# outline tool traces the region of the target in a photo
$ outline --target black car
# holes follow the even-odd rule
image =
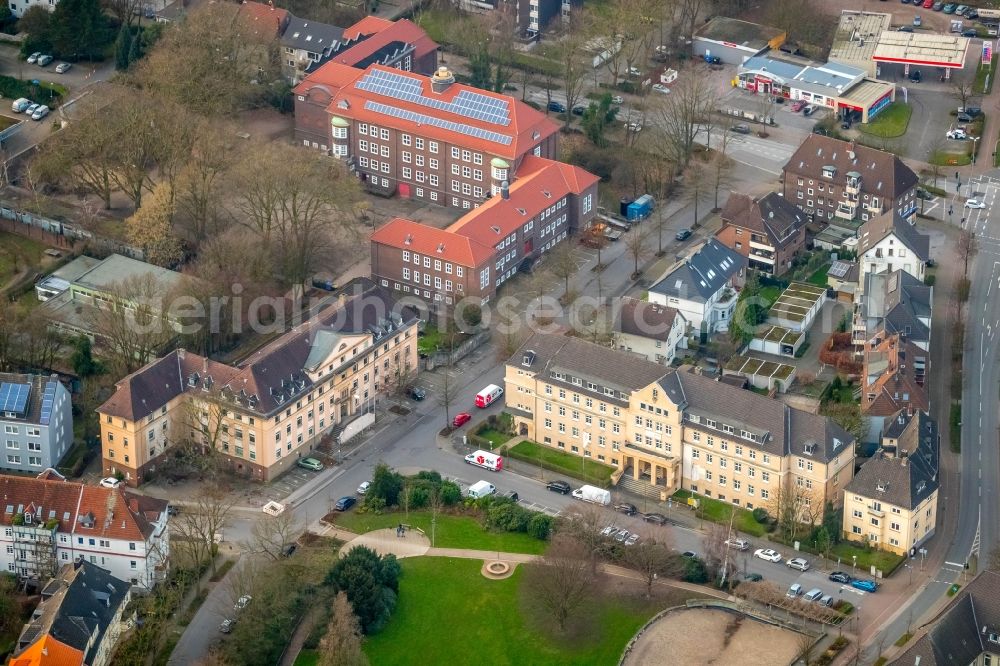
[[[167,510],[168,516],[173,517],[179,515],[180,511],[178,507],[174,505],[168,505]]]
[[[658,525],[665,525],[670,521],[667,517],[662,514],[656,513],[651,513],[647,514],[644,514],[643,519],[648,522]]]
[[[572,109],[573,114],[578,116],[582,116],[586,110],[586,107],[582,105],[575,105]]]
[[[969,8],[965,13],[965,17],[969,19],[975,19],[979,17],[978,10],[975,8]]]
[[[909,80],[914,83],[919,83],[922,79],[922,74],[920,70],[915,69],[910,72],[909,76]]]
[[[350,509],[357,501],[356,497],[350,496],[344,496],[337,500],[334,506],[337,511],[346,511]]]
[[[614,510],[622,513],[629,516],[634,516],[637,512],[637,507],[633,504],[625,502],[614,505]]]
[[[978,36],[977,30],[973,29],[966,29],[960,34],[964,37],[974,38]]]
[[[849,584],[852,580],[850,576],[844,572],[836,571],[828,576],[829,580],[836,582],[845,584]]]
[[[547,490],[560,493],[565,495],[570,493],[572,489],[569,483],[561,480],[554,480],[547,483],[546,486]]]
[[[957,120],[960,122],[970,122],[974,119],[970,114],[963,112],[957,114]]]
[[[426,391],[420,387],[414,386],[409,389],[408,393],[410,398],[416,401],[421,401],[425,399],[426,395]]]
[[[516,491],[510,490],[512,491],[506,491],[501,495],[510,499],[514,502],[519,502],[519,495]]]
[[[684,241],[692,235],[692,230],[684,228],[686,229],[682,229],[676,233],[675,238],[678,241]]]
[[[560,113],[566,113],[566,107],[562,103],[555,101],[550,101],[547,106],[548,110],[553,112]]]
[[[982,110],[978,107],[966,107],[960,109],[958,113],[964,113],[974,118],[982,115]]]
[[[744,577],[745,580],[752,582],[759,582],[763,580],[762,574],[750,572],[752,573],[747,573]]]
[[[914,29],[910,26],[902,26],[897,29],[897,31],[902,32],[913,33]]]
[[[732,127],[731,131],[735,133],[747,135],[751,133],[751,128],[746,124],[740,124]]]
[[[851,128],[852,124],[850,120],[846,119],[841,122],[841,129],[845,130],[849,130]]]

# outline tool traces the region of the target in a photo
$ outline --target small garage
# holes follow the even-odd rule
[[[786,33],[780,29],[740,20],[724,17],[715,17],[696,30],[693,37],[693,51],[697,57],[713,56],[718,57],[724,64],[739,65],[748,59],[772,49],[777,50],[786,40]]]

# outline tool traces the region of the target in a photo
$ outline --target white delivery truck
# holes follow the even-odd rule
[[[588,502],[605,506],[611,505],[611,496],[610,491],[592,486],[588,485],[584,485],[572,492],[572,496],[577,499]]]
[[[470,486],[467,493],[469,498],[477,499],[496,493],[496,487],[484,480],[481,480]]]
[[[503,464],[503,459],[501,456],[481,450],[478,450],[465,456],[465,461],[469,464],[477,466],[496,472],[501,471]]]

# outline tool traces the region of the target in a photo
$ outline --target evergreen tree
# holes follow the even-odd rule
[[[470,85],[481,89],[488,90],[492,90],[492,67],[488,54],[484,52],[478,52],[471,57],[469,62],[470,70]]]
[[[115,45],[115,65],[117,70],[122,71],[126,70],[130,64],[131,51],[133,47],[133,43],[138,40],[132,38],[131,32],[128,27],[123,25],[118,34]]]
[[[136,34],[131,36],[131,45],[128,57],[129,66],[135,63],[142,58],[145,52],[142,43],[141,34]]]
[[[77,58],[93,59],[100,56],[104,45],[107,43],[107,21],[102,11],[99,0],[65,0],[58,3],[53,10],[49,28],[49,36],[54,50],[59,56],[72,59]]]

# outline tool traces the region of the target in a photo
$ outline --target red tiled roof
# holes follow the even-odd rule
[[[493,251],[490,246],[483,245],[465,236],[449,231],[428,226],[406,219],[396,217],[372,234],[371,241],[446,260],[458,264],[470,267],[476,267],[492,258]]]
[[[340,90],[330,90],[335,94],[327,109],[329,113],[400,130],[409,133],[511,159],[518,159],[545,138],[558,132],[559,125],[542,113],[513,97],[482,90],[454,82],[442,93],[432,93],[430,77],[373,64],[363,71],[335,62],[329,62],[307,77],[295,90],[297,95],[303,95],[317,83]],[[411,78],[419,82],[424,96],[449,103],[460,93],[464,91],[505,101],[509,106],[510,123],[506,126],[427,106],[358,88],[357,84],[367,73],[378,70]],[[431,125],[392,116],[366,109],[365,101],[380,102],[394,108],[432,116],[512,137],[511,141],[506,144]]]
[[[256,25],[263,26],[261,31],[273,32],[273,36],[276,37],[281,33],[283,26],[288,16],[288,12],[284,9],[278,8],[273,6],[273,2],[268,4],[245,0],[240,7],[240,14],[248,17],[248,19]]]
[[[401,42],[414,45],[415,57],[420,57],[438,48],[437,43],[432,40],[423,29],[406,19],[391,22],[375,17],[368,16],[344,31],[342,38],[346,40],[368,35],[354,46],[350,46],[330,60],[334,62],[354,66],[380,49],[393,42]]]
[[[10,662],[11,666],[75,666],[83,664],[84,656],[82,651],[65,644],[54,638],[50,634],[45,634],[18,656],[13,658]]]
[[[152,533],[153,527],[148,516],[157,516],[166,510],[167,501],[134,495],[123,490],[84,485],[79,483],[0,475],[0,512],[0,524],[10,526],[20,507],[20,513],[30,510],[41,517],[42,522],[48,521],[51,514],[58,521],[60,532],[74,533],[125,540],[143,541]],[[93,514],[93,528],[85,528],[80,523],[77,516]]]
[[[449,227],[448,231],[471,238],[491,248],[527,221],[568,194],[579,194],[599,180],[596,176],[576,167],[544,158],[529,155],[524,158],[509,189],[510,195],[508,200],[498,195],[488,200],[479,207],[461,218]]]

